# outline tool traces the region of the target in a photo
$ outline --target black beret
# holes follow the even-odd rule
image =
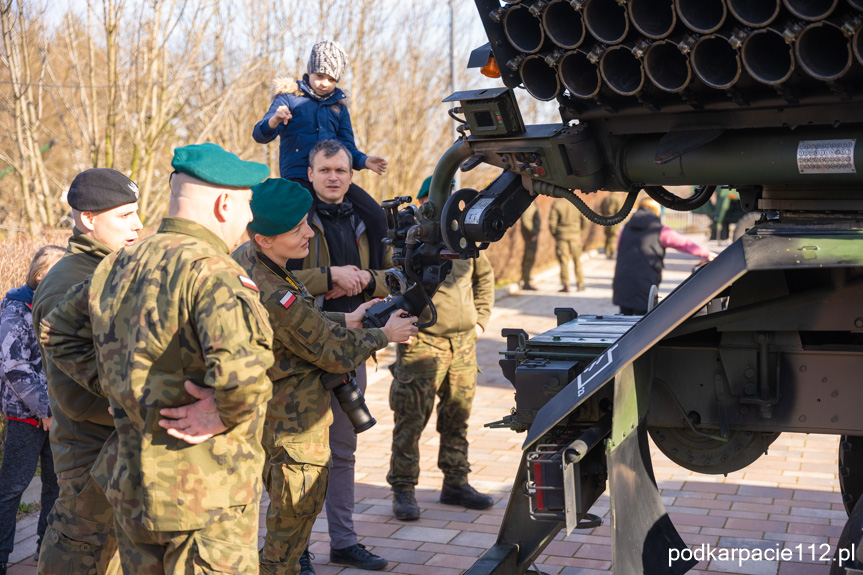
[[[101,211],[137,202],[139,193],[137,185],[123,174],[115,170],[106,168],[93,168],[80,173],[74,178],[67,195],[67,201],[72,208],[79,211]]]

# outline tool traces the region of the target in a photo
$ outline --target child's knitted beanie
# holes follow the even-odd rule
[[[347,57],[345,51],[339,43],[329,40],[316,43],[312,49],[307,68],[308,74],[318,73],[327,74],[339,82],[347,64]]]

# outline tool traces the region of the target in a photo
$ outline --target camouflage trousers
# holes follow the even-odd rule
[[[618,230],[619,226],[604,226],[605,242],[605,253],[607,258],[611,258],[615,256],[617,246]]]
[[[259,503],[255,502],[242,506],[225,508],[215,513],[208,511],[214,518],[213,522],[203,529],[187,531],[152,531],[144,528],[141,524],[118,513],[114,517],[124,575],[138,574],[145,575],[182,574],[208,575],[214,573],[234,573],[253,574],[258,573],[257,543],[259,518]]]
[[[419,440],[434,408],[435,396],[439,398],[437,409],[437,430],[440,435],[438,466],[444,473],[444,483],[454,486],[465,485],[469,473],[467,428],[476,386],[477,371],[475,331],[471,329],[452,338],[438,337],[420,333],[411,345],[399,344],[396,363],[391,367],[394,377],[390,393],[390,405],[394,413],[394,422],[391,463],[387,479],[395,492],[412,490],[419,481]]]
[[[264,467],[264,483],[270,498],[270,503],[266,518],[267,532],[260,555],[260,573],[275,575],[297,575],[299,571],[298,561],[308,544],[314,522],[323,507],[327,489],[329,469],[324,466],[298,462],[289,456],[285,450],[277,447],[268,457]]]
[[[561,284],[565,287],[569,286],[570,278],[569,266],[571,261],[573,263],[577,285],[580,289],[584,284],[582,268],[580,260],[582,253],[582,246],[580,240],[570,240],[558,239],[556,245],[556,253],[560,268],[560,278]]]
[[[530,241],[530,238],[524,238],[524,249],[521,272],[521,280],[525,283],[529,283],[532,269],[534,265],[538,246],[538,241]]]
[[[113,521],[113,511],[104,493],[90,473],[91,467],[87,466],[58,473],[59,494],[48,520],[48,526],[39,555],[38,575],[116,575],[121,572]]]

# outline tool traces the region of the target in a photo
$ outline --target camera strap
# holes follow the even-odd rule
[[[274,262],[261,252],[257,252],[257,255],[262,264],[271,272],[288,283],[301,294],[305,291],[302,289],[285,269]]]

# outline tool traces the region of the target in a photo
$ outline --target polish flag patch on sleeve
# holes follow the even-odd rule
[[[284,296],[280,301],[281,305],[286,309],[290,308],[292,304],[296,301],[296,297],[292,292],[287,292]]]
[[[254,281],[247,277],[239,274],[238,278],[242,285],[257,292],[260,290]]]

